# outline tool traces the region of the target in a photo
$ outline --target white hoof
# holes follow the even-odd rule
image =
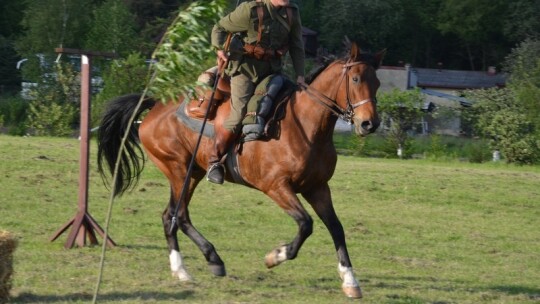
[[[342,289],[343,291],[347,297],[356,299],[361,298],[363,297],[362,292],[359,286],[353,287],[349,287],[343,286]]]
[[[286,246],[282,246],[280,247],[275,249],[268,253],[265,257],[265,263],[268,269],[276,266],[287,260],[287,253],[286,255],[287,248]]]
[[[180,269],[176,271],[173,271],[171,276],[176,277],[182,282],[189,282],[193,281],[193,278],[187,273],[185,269]]]
[[[188,274],[184,267],[183,260],[181,255],[180,252],[176,251],[177,250],[172,250],[169,257],[170,259],[170,264],[171,270],[173,277],[178,277],[178,278],[181,282],[185,282],[192,281],[192,277]]]
[[[352,267],[344,267],[338,264],[338,271],[341,278],[343,282],[342,285],[342,289],[346,296],[352,298],[362,298],[362,293],[359,285],[353,274]]]

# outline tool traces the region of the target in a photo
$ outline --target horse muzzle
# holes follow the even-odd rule
[[[356,134],[362,136],[366,136],[376,131],[380,124],[380,122],[377,117],[373,119],[369,120],[365,120],[355,119],[354,121]]]

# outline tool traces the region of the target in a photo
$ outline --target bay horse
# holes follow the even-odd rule
[[[308,80],[309,85],[293,93],[285,106],[285,115],[280,122],[280,136],[266,141],[252,141],[243,143],[241,152],[236,155],[240,175],[247,186],[263,192],[296,221],[298,228],[297,234],[290,243],[277,247],[266,255],[265,262],[268,269],[288,260],[295,259],[304,241],[312,234],[313,220],[304,208],[296,194],[300,193],[311,206],[330,232],[338,256],[338,271],[342,280],[342,288],[347,297],[358,298],[362,297],[361,289],[355,277],[347,249],[343,227],[335,212],[328,183],[336,168],[337,154],[333,142],[333,134],[338,115],[355,125],[355,132],[361,136],[374,132],[380,123],[376,109],[376,93],[380,84],[376,73],[385,51],[374,54],[365,54],[353,43],[348,58],[335,60],[324,67],[312,80]],[[169,202],[163,213],[162,220],[169,251],[171,273],[181,281],[188,281],[192,278],[186,271],[177,240],[178,228],[197,245],[205,257],[212,273],[217,276],[226,276],[224,263],[213,245],[193,226],[188,209],[190,200],[197,185],[205,176],[212,138],[202,137],[186,195],[181,195],[188,168],[199,134],[180,122],[176,114],[179,104],[174,101],[163,103],[147,97],[138,108],[140,95],[127,95],[111,101],[103,116],[98,136],[98,166],[101,174],[105,175],[105,164],[112,174],[118,153],[122,152],[114,194],[119,195],[135,185],[145,164],[139,140],[148,156],[169,180],[171,193]],[[213,126],[217,129],[228,112],[229,102],[219,106]],[[150,108],[137,130],[134,125],[128,126],[129,117],[137,117]],[[130,133],[122,150],[121,139],[126,131]],[[231,173],[227,170],[226,181],[235,182]],[[177,225],[171,225],[172,217],[176,217]]]

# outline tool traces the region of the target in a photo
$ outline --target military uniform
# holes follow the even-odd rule
[[[223,124],[223,128],[216,128],[213,148],[208,159],[209,166],[207,180],[219,184],[223,183],[224,175],[224,169],[221,161],[238,132],[246,112],[246,106],[255,90],[257,83],[272,74],[280,73],[282,68],[282,58],[288,51],[291,57],[294,69],[297,77],[304,77],[304,52],[301,22],[298,7],[292,3],[288,6],[274,7],[270,0],[256,0],[242,3],[232,12],[218,21],[212,30],[212,45],[218,50],[222,49],[229,33],[239,33],[242,41],[234,41],[230,44],[228,65],[226,69],[227,75],[231,77],[231,112]]]
[[[228,15],[222,18],[214,27],[212,31],[212,45],[218,49],[222,48],[228,33],[242,33],[243,44],[252,45],[258,45],[264,49],[273,51],[281,54],[262,60],[244,54],[244,50],[241,46],[231,45],[230,54],[230,60],[226,72],[231,78],[232,110],[230,115],[224,124],[224,128],[237,133],[239,125],[245,114],[245,106],[253,94],[256,84],[270,74],[279,73],[282,68],[282,56],[289,50],[296,76],[304,76],[304,52],[300,16],[297,6],[292,4],[288,7],[274,8],[269,0],[245,2]],[[256,6],[263,6],[264,10],[261,35],[259,41],[259,22]],[[291,16],[286,12],[289,8],[292,12]]]

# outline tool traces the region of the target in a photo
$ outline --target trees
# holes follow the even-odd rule
[[[25,7],[25,2],[18,0],[4,0],[0,2],[0,93],[2,93],[15,90],[20,84],[20,76],[16,68],[16,63],[19,58],[15,50],[13,43],[13,39],[21,33],[22,29],[20,24],[20,20],[22,17],[22,12]]]
[[[25,29],[24,35],[17,40],[17,47],[21,54],[28,57],[37,53],[50,54],[54,53],[54,48],[61,47],[82,48],[88,31],[91,18],[91,14],[88,14],[88,9],[93,7],[90,0],[50,0],[46,1],[29,1],[22,22]]]
[[[503,32],[508,40],[514,42],[520,42],[533,37],[539,38],[540,32],[540,1],[536,0],[514,0],[509,3],[509,10],[506,15],[504,22]]]
[[[123,57],[129,54],[140,50],[138,47],[141,41],[135,30],[135,16],[130,12],[128,7],[120,0],[107,0],[93,11],[93,19],[90,26],[90,30],[85,40],[85,48],[96,51],[113,52]]]
[[[535,127],[535,135],[540,141],[540,37],[535,39],[531,38],[525,40],[516,47],[506,59],[505,64],[505,69],[511,76],[508,85],[515,94],[529,121],[531,121]]]
[[[475,128],[479,134],[489,139],[492,149],[500,151],[508,163],[529,164],[537,162],[539,155],[539,148],[536,139],[533,134],[534,126],[528,119],[523,107],[521,107],[519,99],[511,89],[507,88],[502,89],[494,88],[489,89],[469,91],[466,96],[475,102],[467,115],[472,116],[472,120]]]
[[[24,65],[22,72],[24,78],[33,82],[38,82],[43,74],[47,72],[47,63],[52,62],[55,56],[54,49],[60,47],[83,48],[91,17],[87,10],[92,7],[91,0],[74,0],[70,1],[62,0],[54,0],[40,1],[35,0],[29,1],[22,20],[22,24],[24,28],[24,34],[17,38],[15,42],[17,51],[22,58],[29,59]]]
[[[321,33],[320,38],[325,45],[332,50],[340,50],[344,36],[348,36],[352,40],[358,42],[362,48],[368,48],[377,49],[384,48],[387,40],[390,36],[392,32],[398,28],[403,18],[403,10],[399,0],[364,1],[360,0],[323,0],[320,19],[322,24],[320,28]]]
[[[444,34],[452,34],[456,36],[463,45],[465,52],[460,54],[468,59],[470,70],[486,70],[488,65],[497,65],[500,58],[505,54],[501,52],[500,47],[505,47],[506,42],[500,34],[502,32],[504,16],[508,10],[508,2],[504,0],[447,0],[442,2],[441,10],[438,16],[437,28]]]
[[[412,90],[402,91],[395,89],[388,93],[382,93],[378,95],[378,102],[377,107],[382,117],[383,125],[387,128],[383,131],[388,142],[400,157],[404,156],[408,147],[408,132],[411,131],[423,114],[422,108],[424,100],[419,90]]]
[[[386,46],[390,50],[400,50],[396,53],[390,52],[388,59],[395,63],[406,62],[414,66],[428,67],[433,66],[442,59],[437,57],[441,52],[440,48],[448,50],[448,47],[442,43],[440,35],[436,27],[437,16],[442,0],[408,0],[406,4],[401,1],[403,9],[403,18],[396,29],[393,29]]]
[[[148,80],[148,67],[145,62],[145,57],[138,53],[134,53],[129,55],[128,55],[126,59],[115,59],[103,73],[103,80],[105,84],[103,89],[92,101],[91,115],[92,121],[92,126],[98,126],[99,120],[105,104],[107,101],[122,95],[143,91]]]

